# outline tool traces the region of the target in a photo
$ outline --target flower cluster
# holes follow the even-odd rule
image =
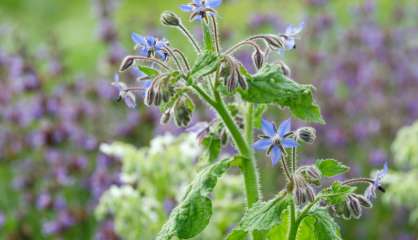
[[[239,166],[243,173],[248,209],[236,229],[232,231],[228,239],[249,234],[258,239],[256,231],[273,231],[270,227],[278,223],[257,226],[252,219],[274,219],[282,217],[281,212],[276,216],[270,210],[274,204],[283,204],[285,210],[289,205],[289,234],[285,229],[287,239],[296,239],[297,229],[306,216],[321,213],[317,218],[334,226],[322,226],[306,223],[320,238],[339,239],[339,231],[328,211],[348,219],[361,217],[363,207],[368,208],[372,206],[371,200],[376,196],[376,190],[384,191],[381,182],[387,171],[387,164],[375,179],[365,178],[355,178],[344,181],[335,181],[330,185],[324,184],[322,179],[342,175],[350,168],[335,159],[319,159],[312,165],[304,165],[299,162],[298,152],[300,144],[313,144],[316,139],[316,130],[311,127],[302,127],[292,131],[290,119],[283,121],[279,127],[263,118],[263,114],[270,105],[276,105],[288,109],[294,117],[309,122],[325,123],[320,110],[313,97],[314,86],[301,84],[292,79],[290,68],[280,59],[276,64],[269,61],[274,57],[279,57],[283,51],[295,49],[297,40],[304,26],[303,21],[298,27],[289,26],[283,34],[258,34],[241,41],[225,50],[222,49],[215,8],[220,7],[221,1],[209,0],[196,0],[189,4],[180,6],[182,10],[190,13],[190,20],[202,20],[203,45],[198,42],[175,13],[165,11],[160,18],[162,24],[176,28],[189,40],[197,55],[193,64],[182,51],[154,37],[143,37],[133,33],[131,37],[139,50],[139,55],[127,55],[120,65],[120,72],[134,69],[146,73],[145,78],[152,81],[146,91],[144,102],[149,106],[154,105],[162,112],[161,123],[167,123],[171,118],[178,127],[187,127],[191,121],[195,106],[193,94],[208,105],[216,114],[211,122],[196,127],[198,141],[205,151],[199,161],[206,166],[199,172],[178,204],[171,212],[166,222],[157,235],[156,239],[191,238],[202,232],[209,222],[212,212],[212,193],[219,177],[225,174],[228,167]],[[286,188],[278,193],[276,197],[267,202],[257,201],[263,196],[259,190],[257,162],[250,146],[259,151],[265,151],[274,166],[280,163],[287,181]],[[115,85],[128,106],[135,106],[135,96],[131,91],[141,89],[137,87],[128,87],[116,80]],[[254,51],[251,55],[254,74],[234,55],[244,46],[249,46]],[[223,160],[219,159],[222,149],[229,137],[238,153]],[[253,144],[253,130],[255,122],[260,125],[263,133]],[[364,194],[356,194],[356,184],[370,184]],[[236,101],[235,95],[240,95],[242,101]],[[199,209],[198,214],[194,209],[198,204]],[[193,212],[185,217],[183,212]],[[191,232],[190,225],[194,226]]]

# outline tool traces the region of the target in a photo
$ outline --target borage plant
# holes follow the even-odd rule
[[[316,136],[315,130],[309,126],[292,131],[290,119],[282,122],[277,129],[275,124],[262,118],[263,114],[269,106],[274,105],[284,108],[288,108],[294,117],[311,122],[324,123],[318,106],[313,99],[313,86],[296,83],[291,78],[291,71],[283,61],[273,60],[275,55],[280,56],[283,52],[294,48],[303,24],[297,27],[288,27],[284,34],[262,34],[249,37],[226,50],[222,48],[219,36],[216,8],[221,4],[221,0],[194,0],[193,3],[181,6],[181,10],[190,12],[190,20],[201,24],[203,35],[203,45],[199,43],[182,23],[179,17],[173,12],[164,12],[161,17],[161,24],[179,29],[190,42],[197,55],[193,65],[182,51],[171,46],[167,40],[150,36],[146,37],[133,33],[131,37],[139,54],[125,57],[121,65],[120,72],[130,69],[136,72],[141,86],[129,87],[118,80],[114,83],[120,92],[120,96],[130,108],[136,106],[136,98],[134,92],[139,91],[145,94],[144,101],[147,106],[158,106],[162,113],[161,122],[166,124],[171,118],[178,127],[188,127],[195,107],[192,95],[196,95],[217,113],[217,118],[199,129],[198,137],[208,154],[203,155],[208,164],[197,176],[180,202],[171,213],[168,220],[155,239],[170,239],[174,237],[185,239],[191,238],[199,234],[208,224],[212,214],[212,202],[211,193],[218,180],[230,167],[238,166],[242,173],[245,189],[247,208],[241,220],[226,238],[231,239],[314,239],[341,239],[339,228],[329,213],[347,219],[361,217],[362,209],[372,207],[371,201],[376,195],[376,190],[384,191],[381,181],[387,170],[379,171],[375,179],[361,178],[343,181],[334,181],[330,186],[323,186],[321,182],[322,178],[336,176],[345,173],[350,168],[331,158],[318,160],[312,165],[299,166],[297,159],[297,148],[300,144],[313,143]],[[265,151],[271,159],[273,165],[280,164],[287,179],[286,188],[278,193],[273,199],[264,202],[259,182],[259,174],[253,149]],[[233,55],[238,49],[248,46],[254,50],[252,57],[256,73],[252,75]],[[218,160],[221,147],[231,138],[238,155],[222,160]],[[358,184],[369,184],[364,194],[355,193]],[[260,126],[263,134],[254,142],[254,130]]]

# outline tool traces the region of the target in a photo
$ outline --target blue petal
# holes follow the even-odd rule
[[[143,46],[146,45],[146,42],[144,37],[134,32],[131,33],[131,38],[134,43],[136,44],[143,45]]]
[[[156,38],[152,36],[147,36],[146,39],[147,43],[149,47],[155,46],[156,42]]]
[[[272,143],[271,139],[261,139],[257,141],[253,144],[253,148],[258,151],[262,151],[267,149]]]
[[[150,80],[145,80],[144,83],[143,87],[146,89],[147,89],[152,85],[152,81]]]
[[[128,108],[135,108],[136,106],[136,100],[135,95],[131,92],[127,92],[124,98],[123,97],[125,104],[126,104]]]
[[[289,50],[294,49],[296,44],[295,41],[296,40],[292,37],[288,38],[285,42],[285,48]]]
[[[162,60],[165,61],[167,57],[164,51],[157,51],[155,52],[157,57],[158,58]]]
[[[387,173],[388,171],[387,161],[384,165],[384,166],[383,170],[378,171],[375,178],[375,184],[374,182],[375,187],[379,186],[380,185],[383,178]]]
[[[138,48],[139,55],[142,56],[148,56],[148,48],[147,47],[143,47],[139,49]]]
[[[264,134],[270,137],[272,137],[276,134],[276,130],[274,124],[271,122],[270,122],[263,118],[262,121],[262,130]]]
[[[206,7],[213,8],[217,8],[222,4],[222,0],[209,0],[206,5],[208,6]]]
[[[197,15],[191,20],[195,20],[200,21],[202,20],[202,16],[201,15]]]
[[[304,26],[304,22],[301,22],[298,26],[294,26],[296,27],[290,25],[286,28],[285,35],[290,36],[294,36],[298,34],[303,30]]]
[[[160,50],[166,47],[167,47],[167,42],[165,41],[159,40],[161,41],[157,41],[155,45],[156,48]]]
[[[290,132],[291,128],[291,120],[290,118],[286,120],[281,123],[278,130],[279,136],[282,137],[289,132]]]
[[[375,189],[373,185],[369,185],[366,190],[365,189],[364,195],[367,199],[371,201],[376,198],[376,194]]]
[[[274,146],[271,152],[271,156],[272,164],[273,166],[277,164],[280,161],[282,153],[281,153],[280,149],[276,146]]]
[[[193,3],[200,6],[201,4],[202,6],[202,0],[193,0]]]
[[[180,8],[182,11],[187,12],[191,12],[193,10],[193,6],[186,4],[182,5],[181,4]]]
[[[282,145],[286,148],[290,148],[297,147],[298,145],[297,141],[296,141],[293,139],[283,139],[282,141]]]

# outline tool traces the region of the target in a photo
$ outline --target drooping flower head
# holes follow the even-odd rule
[[[112,82],[112,85],[117,89],[118,93],[118,100],[122,100],[123,99],[125,103],[128,108],[135,108],[136,106],[136,97],[134,93],[134,91],[142,90],[142,95],[144,95],[144,93],[151,85],[152,81],[150,80],[143,80],[141,81],[142,85],[134,88],[129,88],[124,82],[120,81],[120,78],[118,74],[115,74],[114,78],[114,82]],[[132,72],[137,78],[137,79],[146,77],[147,76],[136,68],[132,68]]]
[[[193,0],[193,2],[189,4],[185,4],[180,6],[180,10],[187,12],[191,12],[190,19],[193,20],[199,20],[203,19],[207,20],[208,15],[209,16],[214,16],[216,13],[215,9],[219,7],[221,5],[222,1],[223,0]]]
[[[286,28],[285,33],[281,35],[284,41],[284,48],[279,49],[279,53],[282,54],[284,51],[289,50],[296,48],[296,39],[300,38],[299,37],[300,32],[303,30],[304,26],[304,22],[301,22],[298,26],[294,26],[290,25]]]
[[[364,194],[366,198],[370,200],[370,201],[376,198],[376,191],[377,189],[383,192],[385,191],[383,187],[381,186],[383,178],[387,174],[388,170],[388,167],[386,162],[383,169],[377,172],[375,178],[373,179],[374,183],[369,185],[370,186],[366,189]]]
[[[260,136],[260,139],[253,144],[254,149],[260,151],[267,150],[267,155],[271,157],[272,163],[274,166],[279,162],[282,156],[285,152],[285,148],[290,148],[297,147],[298,143],[294,139],[288,138],[291,134],[291,121],[289,118],[281,123],[277,130],[275,124],[264,119],[262,121],[262,130],[264,135]]]
[[[154,57],[159,59],[163,61],[166,61],[168,57],[168,53],[165,49],[169,44],[167,40],[154,37],[153,36],[149,36],[145,37],[133,32],[131,35],[131,39],[135,44],[135,49],[138,49],[139,53],[141,56],[150,57]]]

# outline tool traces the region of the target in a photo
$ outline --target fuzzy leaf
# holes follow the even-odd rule
[[[286,239],[288,238],[289,224],[290,217],[289,212],[288,210],[284,210],[280,217],[281,221],[280,224],[277,225],[272,228],[267,234],[267,239],[270,240],[281,240]]]
[[[207,51],[203,53],[202,53],[198,58],[190,73],[191,77],[195,79],[209,74],[214,72],[217,68],[220,63],[220,57],[214,53],[212,52]]]
[[[239,237],[246,236],[245,232],[246,233],[256,231],[262,231],[269,230],[276,225],[280,223],[281,219],[280,217],[283,211],[287,208],[289,201],[285,199],[277,197],[267,202],[258,202],[254,204],[251,208],[246,211],[240,222],[238,227],[226,238],[227,240],[238,239],[243,239]]]
[[[332,205],[336,205],[345,201],[347,195],[355,191],[356,187],[351,186],[347,185],[343,185],[340,181],[335,181],[331,186],[323,190],[322,190],[321,194],[327,203],[331,204]]]
[[[262,119],[264,114],[267,109],[267,105],[265,104],[257,104],[254,108],[253,121],[254,127],[260,129],[262,125]]]
[[[214,44],[212,40],[212,36],[211,31],[209,25],[209,24],[204,21],[202,21],[202,25],[204,37],[205,50],[213,52],[215,50],[214,48]]]
[[[339,175],[346,172],[350,170],[350,167],[349,167],[334,159],[320,159],[315,162],[316,167],[321,171],[322,176],[329,177],[331,177]]]
[[[139,70],[145,74],[150,77],[154,77],[158,75],[159,73],[156,69],[145,66],[138,66]]]
[[[203,140],[202,144],[204,147],[205,151],[203,155],[203,158],[209,162],[212,162],[217,159],[221,151],[222,144],[220,138],[214,134],[210,134]]]
[[[324,123],[324,121],[321,115],[319,106],[315,102],[313,98],[313,86],[310,85],[300,84],[283,75],[278,66],[273,65],[266,65],[257,73],[253,76],[247,77],[249,88],[246,90],[240,90],[241,95],[244,100],[255,103],[276,103],[283,107],[288,107],[294,116],[300,119],[313,122]]]
[[[167,222],[163,226],[156,239],[159,240],[168,240],[175,236],[181,239],[186,239],[194,237],[202,231],[208,225],[212,212],[212,203],[209,196],[216,184],[219,177],[223,175],[229,167],[231,162],[234,159],[226,159],[210,165],[199,172],[189,187],[189,189],[183,198],[183,200],[172,212]]]
[[[303,219],[298,229],[296,240],[300,240],[325,240],[323,239],[332,240],[342,240],[340,232],[340,229],[338,225],[325,209],[320,208],[313,210],[305,217]]]

